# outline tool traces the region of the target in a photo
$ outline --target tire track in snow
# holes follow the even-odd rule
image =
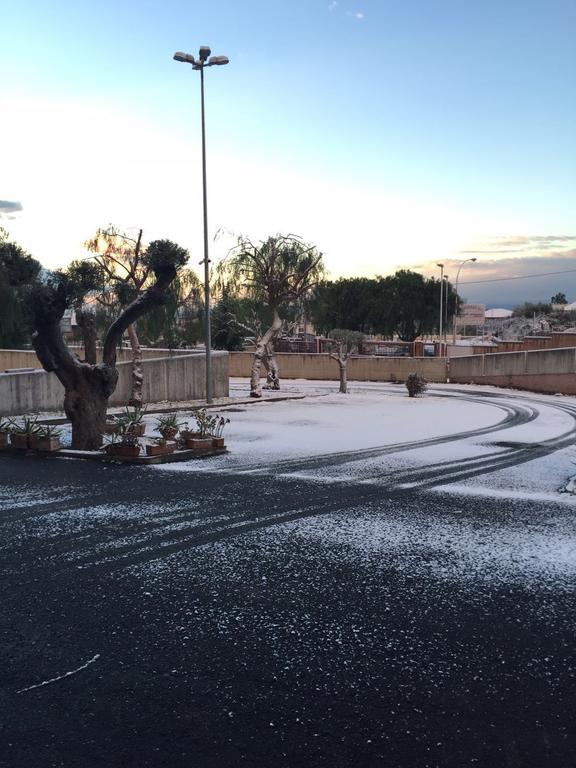
[[[539,415],[539,411],[532,406],[500,403],[484,402],[481,398],[463,397],[457,398],[505,410],[506,416],[502,421],[490,426],[422,440],[399,443],[358,450],[332,453],[310,458],[305,461],[298,459],[290,461],[286,460],[260,465],[251,465],[246,467],[220,468],[215,469],[216,472],[229,472],[235,474],[286,474],[292,472],[300,472],[336,466],[356,461],[383,456],[389,454],[413,450],[416,448],[429,447],[476,437],[523,425],[536,419]]]
[[[157,519],[143,521],[127,535],[124,527],[122,538],[112,538],[82,552],[74,551],[59,554],[68,556],[69,566],[84,569],[102,569],[112,572],[166,557],[193,548],[290,522],[381,501],[384,495],[391,497],[397,494],[420,493],[434,486],[442,486],[530,461],[572,444],[576,439],[576,423],[569,431],[538,444],[513,446],[489,454],[456,461],[445,461],[419,468],[377,476],[378,484],[369,478],[356,482],[348,487],[343,482],[341,491],[335,499],[334,494],[328,494],[311,506],[307,498],[309,483],[318,484],[314,478],[299,478],[299,483],[290,482],[290,493],[286,495],[280,485],[268,498],[255,496],[252,508],[247,513],[244,504],[235,504],[225,520],[218,516],[193,524],[170,528],[176,517],[184,523],[191,511],[189,506],[170,510],[171,521],[160,514]],[[505,420],[491,427],[419,442],[407,443],[345,454],[332,454],[330,458],[337,461],[320,466],[336,466],[347,461],[343,455],[359,460],[367,458],[367,454],[379,455],[463,439],[465,435],[487,434],[531,421],[539,415],[533,407],[513,407],[498,403],[507,413]],[[566,412],[576,421],[576,409],[563,403],[551,406]],[[291,462],[289,466],[310,470],[312,462]],[[284,471],[275,473],[290,480],[283,461]],[[227,479],[232,481],[233,472],[226,472]],[[245,477],[247,473],[239,471],[233,474]],[[477,402],[479,398],[467,398]],[[258,474],[270,475],[269,471]]]

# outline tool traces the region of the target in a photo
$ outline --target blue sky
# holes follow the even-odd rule
[[[176,238],[201,258],[198,75],[171,59],[176,49],[196,53],[199,44],[210,44],[214,54],[228,54],[231,65],[206,72],[211,233],[221,232],[213,247],[215,259],[224,255],[234,232],[260,237],[276,231],[294,231],[319,245],[333,274],[384,274],[400,266],[416,266],[426,272],[439,259],[449,264],[470,249],[482,252],[474,271],[503,258],[502,270],[515,258],[518,271],[528,259],[556,258],[576,268],[576,240],[543,240],[573,235],[576,204],[575,0],[458,2],[446,0],[339,0],[251,0],[204,3],[179,0],[132,2],[32,2],[4,6],[0,34],[1,97],[4,171],[0,177],[0,200],[21,202],[22,210],[1,222],[49,266],[78,257],[82,240],[100,225],[143,226],[148,235]],[[511,253],[499,245],[514,236],[530,244]],[[538,287],[522,280],[531,298],[537,298]],[[576,299],[576,278],[568,273],[569,291]],[[536,261],[525,273],[542,271]]]

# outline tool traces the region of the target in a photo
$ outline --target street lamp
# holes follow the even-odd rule
[[[449,279],[448,275],[444,274],[444,289],[445,293],[444,300],[444,344],[446,353],[447,355],[447,339],[448,317],[448,299]]]
[[[200,46],[198,60],[192,55],[177,51],[172,58],[177,61],[191,64],[192,68],[200,71],[201,93],[202,160],[203,206],[204,252],[204,260],[199,264],[204,264],[205,329],[206,361],[206,404],[211,404],[213,400],[211,353],[210,295],[209,276],[209,262],[207,204],[206,155],[205,126],[204,77],[204,68],[229,64],[228,56],[210,56],[212,50],[207,46]]]
[[[472,257],[461,262],[458,268],[455,283],[455,293],[458,301],[458,284],[460,271],[464,264],[477,261],[477,257]],[[456,326],[457,318],[459,315],[459,305],[457,304],[453,322],[453,343],[456,344]]]
[[[444,285],[443,276],[444,264],[439,262],[436,266],[440,268],[441,272],[440,281],[440,299],[439,322],[439,334],[440,356],[442,356],[442,345],[443,323],[443,303]]]

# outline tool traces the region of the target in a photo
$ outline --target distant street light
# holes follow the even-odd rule
[[[458,286],[460,270],[466,263],[471,262],[477,262],[477,257],[472,257],[461,262],[458,268],[455,283],[455,293],[458,300]],[[453,343],[456,344],[456,331],[457,319],[459,315],[459,306],[457,303],[455,314],[454,312],[453,327]]]
[[[441,272],[440,281],[440,298],[439,321],[439,338],[440,356],[442,356],[443,321],[443,303],[444,285],[443,276],[444,264],[439,262],[436,266],[440,268]]]
[[[204,264],[205,329],[206,361],[206,404],[211,404],[213,400],[211,353],[210,289],[209,282],[209,263],[207,201],[206,158],[205,123],[204,78],[204,67],[225,65],[229,63],[229,59],[225,56],[210,56],[211,50],[206,45],[199,48],[199,58],[195,59],[192,55],[181,52],[176,52],[173,57],[177,61],[191,64],[193,69],[200,71],[201,93],[202,158],[203,208],[204,248],[204,260],[199,264]]]

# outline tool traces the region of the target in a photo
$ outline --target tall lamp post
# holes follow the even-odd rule
[[[446,354],[447,354],[447,339],[448,317],[448,300],[449,278],[445,273],[444,278],[444,289],[445,293],[444,300],[444,342]]]
[[[461,262],[458,268],[455,283],[455,294],[458,299],[458,284],[460,271],[464,264],[477,261],[477,257],[472,257]],[[456,310],[454,315],[453,326],[453,343],[456,344],[456,322],[459,315],[459,305],[457,304]]]
[[[439,262],[437,265],[441,270],[440,281],[440,298],[439,321],[439,334],[440,356],[442,356],[443,321],[443,306],[444,284],[443,276],[444,264]]]
[[[210,293],[209,276],[209,263],[207,202],[206,150],[205,131],[204,68],[229,64],[228,56],[211,56],[211,49],[207,46],[200,46],[198,60],[191,55],[177,51],[172,58],[177,61],[191,64],[193,69],[200,71],[201,95],[202,160],[203,210],[204,260],[199,263],[204,264],[205,329],[206,363],[206,403],[210,405],[213,401],[211,347]]]

